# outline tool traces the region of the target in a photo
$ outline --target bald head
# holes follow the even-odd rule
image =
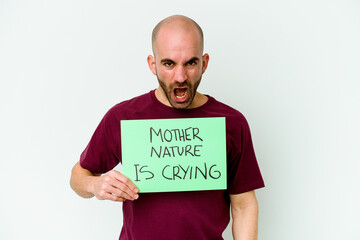
[[[185,16],[179,15],[174,15],[164,19],[157,24],[153,30],[152,35],[152,49],[155,56],[156,48],[156,46],[157,40],[159,36],[159,33],[164,30],[169,30],[185,34],[189,34],[195,32],[196,32],[199,38],[201,46],[201,51],[203,51],[203,32],[200,26],[193,20],[192,19]]]

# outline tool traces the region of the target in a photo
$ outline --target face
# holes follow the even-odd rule
[[[173,31],[165,29],[159,32],[154,51],[155,57],[149,56],[148,59],[149,66],[153,73],[157,76],[159,83],[159,88],[156,90],[158,99],[163,103],[174,108],[181,109],[191,108],[197,105],[198,98],[197,87],[199,86],[202,76],[206,69],[209,57],[207,54],[202,56],[202,46],[197,32],[195,31],[186,33],[179,31]]]

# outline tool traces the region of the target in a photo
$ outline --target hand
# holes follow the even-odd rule
[[[109,200],[123,202],[126,200],[134,200],[138,199],[139,195],[137,194],[139,190],[129,179],[119,172],[115,170],[110,170],[107,174],[100,176],[95,177],[91,186],[91,191],[98,199],[103,200]]]

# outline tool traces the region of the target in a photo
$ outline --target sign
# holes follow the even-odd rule
[[[126,176],[139,188],[139,192],[161,192],[184,191],[209,190],[226,189],[227,176],[226,151],[226,138],[225,117],[216,117],[214,118],[192,118],[170,119],[140,120],[121,120],[122,173]]]

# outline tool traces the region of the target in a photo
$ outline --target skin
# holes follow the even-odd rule
[[[127,178],[119,172],[115,170],[110,170],[107,174],[101,175],[94,174],[88,170],[81,167],[80,162],[78,162],[73,166],[71,177],[70,184],[72,188],[76,193],[82,197],[87,198],[95,197],[94,196],[100,200],[110,200],[114,201],[123,202],[126,200],[136,200],[139,196],[137,187]]]
[[[203,75],[208,65],[209,59],[209,55],[202,52],[203,44],[201,35],[192,22],[181,16],[170,17],[170,18],[163,22],[161,27],[157,34],[156,40],[153,45],[154,56],[149,55],[147,59],[149,67],[153,74],[157,76],[159,87],[156,89],[155,94],[158,100],[165,105],[179,109],[186,109],[199,107],[204,104],[208,100],[206,96],[196,91]],[[186,98],[176,98],[175,89],[179,89],[185,92]]]
[[[161,22],[154,38],[153,49],[154,56],[149,55],[147,61],[150,69],[157,78],[159,82],[159,86],[155,91],[155,95],[160,102],[167,106],[179,109],[187,109],[196,108],[206,103],[208,99],[205,95],[197,92],[197,87],[200,83],[203,74],[208,66],[209,58],[209,54],[203,54],[203,40],[198,28],[194,24],[191,20],[183,16],[173,16],[166,19]],[[76,193],[85,198],[89,198],[94,196],[101,200],[109,200],[122,202],[128,200],[134,201],[139,198],[138,190],[132,182],[118,171],[113,170],[103,175],[97,175],[81,167],[80,162],[77,162],[73,168],[70,182],[71,186]],[[258,216],[258,205],[254,191],[244,193],[240,194],[230,195],[231,205],[231,212],[233,219],[233,235],[235,240],[253,240],[257,239]]]
[[[233,219],[232,230],[233,238],[236,240],[256,240],[258,231],[258,205],[255,193],[255,191],[250,191],[240,194],[230,194],[231,209],[232,219]]]

